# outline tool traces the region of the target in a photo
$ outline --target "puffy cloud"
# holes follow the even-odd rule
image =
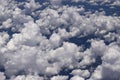
[[[40,8],[41,6],[39,3],[34,0],[28,0],[28,2],[26,2],[24,6],[26,9],[25,9],[27,14],[33,13],[31,12],[33,11]]]
[[[3,22],[3,26],[4,28],[8,28],[12,26],[11,25],[12,20],[11,19],[7,19],[7,20]]]
[[[49,80],[67,80],[69,78],[66,76],[54,76]]]
[[[56,47],[60,45],[61,43],[61,37],[57,34],[52,34],[50,38],[50,40],[51,44],[56,46]]]
[[[90,76],[90,72],[88,70],[84,70],[76,69],[77,70],[73,70],[71,73],[72,75],[76,75],[80,76],[84,78],[88,78]]]
[[[0,0],[0,45],[0,75],[2,80],[5,80],[6,76],[10,80],[45,80],[43,79],[50,80],[48,79],[55,80],[68,80],[66,79],[75,80],[86,80],[84,79],[93,80],[112,80],[119,79],[120,74],[119,70],[120,64],[119,47],[120,49],[120,19],[119,15],[114,15],[113,14],[109,16],[103,13],[107,13],[103,8],[103,12],[101,12],[98,10],[90,9],[86,9],[87,4],[91,6],[89,7],[109,6],[113,7],[113,10],[119,7],[119,0],[80,0],[43,0],[45,1],[37,0],[28,0],[24,1],[12,0]],[[80,39],[78,40],[83,44],[77,44],[72,41],[71,38]],[[118,14],[120,12],[114,11]]]
[[[54,70],[58,69],[57,70],[58,72],[56,73],[60,72],[58,71],[61,70],[62,67],[74,68],[76,63],[76,67],[77,65],[77,59],[81,58],[81,56],[79,52],[78,53],[79,48],[76,48],[78,47],[74,44],[66,42],[67,43],[63,43],[63,46],[58,48],[55,50],[51,50],[48,54],[48,58],[53,64],[52,63],[53,69]],[[74,54],[75,53],[77,54]]]
[[[23,76],[25,75],[21,76],[18,76],[14,78],[11,78],[11,80],[43,80],[43,78],[35,75],[36,76],[31,75]]]
[[[62,1],[63,0],[50,0],[51,5],[54,7],[59,7],[61,5]]]
[[[1,80],[5,80],[6,77],[5,76],[3,72],[0,72],[0,78]]]
[[[5,45],[3,44],[7,43],[8,39],[9,41],[9,36],[6,32],[2,32],[1,34],[0,32],[0,46]]]
[[[90,79],[87,80],[99,80],[103,79],[102,76],[102,67],[100,66],[99,65],[92,75]]]
[[[119,5],[120,0],[119,2],[119,0],[113,0],[115,1],[109,0],[72,0],[72,2],[87,2],[95,5],[101,3],[102,4],[109,3],[111,5]]]
[[[120,64],[119,61],[120,63],[119,58],[119,54],[120,50],[119,52],[119,46],[112,44],[111,44],[106,52],[106,54],[102,57],[103,61],[102,67],[103,69],[103,76],[105,79],[110,75],[112,74],[114,76],[108,77],[111,79],[119,79],[119,73],[120,75],[119,68]],[[107,71],[107,72],[106,73],[106,71]]]
[[[102,58],[102,65],[98,66],[94,73],[93,73],[91,78],[89,79],[91,80],[95,80],[95,79],[99,80],[104,79],[102,80],[107,79],[111,79],[109,80],[115,79],[119,79],[119,49],[118,45],[117,45],[113,43],[113,44],[108,45],[110,46],[106,46],[108,47],[105,51],[105,53],[103,57]],[[111,75],[113,76],[110,76]]]
[[[79,76],[75,76],[70,79],[71,80],[85,80],[85,79]]]

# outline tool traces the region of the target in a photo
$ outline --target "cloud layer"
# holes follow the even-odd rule
[[[23,0],[0,0],[0,11],[1,9],[0,16],[0,80],[119,80],[120,78],[120,20],[120,1],[118,0],[60,0]]]

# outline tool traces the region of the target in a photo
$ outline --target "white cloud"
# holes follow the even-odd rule
[[[9,39],[9,35],[5,32],[1,32],[0,35],[0,46],[4,46],[7,42]]]
[[[70,79],[71,80],[85,80],[85,79],[79,76],[75,76]]]
[[[99,65],[92,75],[90,79],[87,80],[101,80],[102,78],[102,67],[100,66]]]
[[[14,78],[11,78],[11,80],[43,80],[43,78],[36,75],[35,76],[31,75],[23,76],[25,75],[21,76],[18,76]]]
[[[91,77],[87,80],[94,80],[109,79],[115,80],[113,79],[119,79],[120,73],[119,68],[120,70],[120,58],[119,54],[120,50],[119,51],[120,45],[120,17],[111,15],[109,16],[98,11],[94,13],[92,10],[88,11],[86,10],[85,6],[71,4],[66,5],[62,5],[65,0],[57,0],[43,1],[45,2],[43,5],[35,0],[29,0],[21,2],[18,2],[14,0],[0,0],[0,57],[0,70],[5,68],[5,72],[0,72],[1,79],[4,80],[6,76],[11,78],[11,80],[42,80],[46,79],[57,80],[67,80],[71,74],[73,77],[69,80],[84,80],[89,77]],[[71,0],[74,2],[80,2],[78,1],[86,2],[91,5],[95,4],[98,5],[106,5],[105,3],[110,6],[115,7],[114,5],[119,5],[119,0],[90,0],[91,1],[85,0]],[[70,38],[75,38],[73,37],[80,39],[77,41],[81,41],[82,45],[75,44]],[[91,69],[94,63],[96,65],[95,70],[92,72],[85,67],[90,66]],[[64,68],[68,71],[68,75],[64,74],[60,75]],[[98,58],[101,58],[101,64],[97,64]],[[86,50],[82,50],[80,49],[86,47]],[[104,9],[102,10],[106,13]],[[19,73],[22,71],[24,73]]]
[[[66,76],[61,76],[57,75],[59,76],[54,76],[49,80],[67,80],[69,78]]]
[[[62,1],[63,0],[50,0],[51,5],[54,7],[59,7],[61,5]]]
[[[115,1],[111,0],[72,0],[72,2],[88,2],[92,4],[96,4],[94,5],[101,3],[102,4],[109,3],[109,5],[119,5],[120,0],[119,2],[119,0],[113,0]]]
[[[6,77],[5,76],[3,72],[0,72],[0,80],[5,80]]]
[[[61,37],[57,34],[55,33],[51,35],[50,40],[51,44],[55,46],[56,47],[60,46],[61,42]]]
[[[71,72],[72,75],[76,75],[80,76],[84,78],[88,78],[90,76],[90,72],[88,70],[84,70],[76,69]]]
[[[112,44],[114,45],[110,45],[108,49],[107,51],[106,49],[106,54],[102,57],[103,61],[102,68],[103,66],[103,72],[104,76],[103,77],[107,78],[109,75],[112,80],[113,79],[119,79],[120,74],[119,76],[120,72],[119,71],[120,62],[119,57],[120,57],[119,55],[120,49],[119,51],[119,46],[117,45]],[[112,73],[113,76],[110,76]],[[106,71],[107,71],[107,72],[106,73]],[[114,73],[115,74],[113,74],[113,73]]]
[[[3,24],[4,28],[8,28],[12,26],[11,25],[12,20],[11,19],[8,19],[4,22],[3,22],[2,26]]]

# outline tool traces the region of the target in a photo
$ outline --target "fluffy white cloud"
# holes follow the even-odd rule
[[[43,80],[43,78],[36,75],[32,76],[34,75],[30,75],[24,76],[25,75],[21,76],[18,76],[14,78],[11,78],[11,80]]]
[[[108,76],[112,74],[113,75],[109,77],[112,79],[119,79],[120,74],[119,76],[120,72],[119,71],[120,62],[119,57],[120,56],[119,53],[120,52],[119,47],[118,45],[111,44],[106,52],[106,54],[102,57],[103,61],[102,68],[103,68],[103,72],[104,76],[103,77],[107,78]]]
[[[0,0],[0,58],[0,79],[5,80],[6,76],[10,80],[45,80],[43,79],[50,80],[86,80],[84,79],[93,80],[116,80],[120,79],[120,54],[119,56],[120,48],[120,19],[119,15],[115,16],[111,15],[109,16],[102,13],[108,13],[105,11],[101,12],[97,9],[94,13],[94,9],[88,10],[86,8],[86,3],[90,5],[95,5],[92,7],[106,6],[110,6],[114,8],[112,9],[119,7],[119,0],[69,0],[71,1],[65,0],[44,0],[46,1],[32,0],[21,1],[13,0]],[[115,14],[120,14],[117,10]],[[79,5],[79,2],[84,3]]]
[[[90,76],[90,72],[88,70],[84,70],[76,69],[77,70],[73,70],[71,73],[72,75],[76,75],[80,76],[84,78],[88,78]]]
[[[62,1],[63,0],[50,0],[51,5],[54,7],[59,7],[61,5]]]
[[[100,66],[99,65],[92,75],[90,79],[87,80],[101,80],[103,75],[102,74],[102,67]]]
[[[120,0],[119,2],[119,0],[113,0],[115,1],[111,0],[72,0],[72,2],[87,2],[95,5],[101,3],[102,4],[109,3],[111,5],[119,5]]]
[[[66,76],[54,76],[49,80],[67,80],[69,78]]]
[[[3,72],[0,72],[0,80],[5,80],[6,77],[5,76]]]
[[[85,79],[79,76],[75,76],[70,79],[71,80],[85,80]]]

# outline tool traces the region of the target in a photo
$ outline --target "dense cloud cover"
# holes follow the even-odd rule
[[[0,80],[119,80],[120,78],[120,0],[0,0]]]

